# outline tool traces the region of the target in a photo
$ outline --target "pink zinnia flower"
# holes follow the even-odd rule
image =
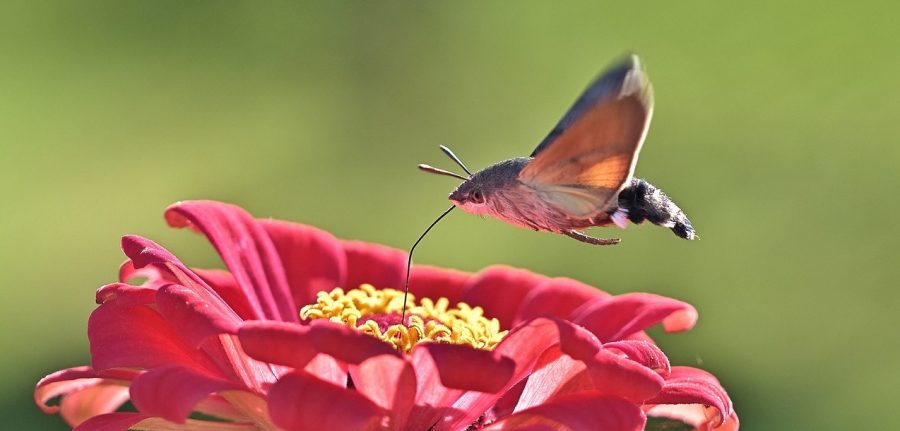
[[[173,227],[189,227],[207,236],[229,270],[190,269],[158,244],[136,236],[124,236],[121,247],[129,258],[120,269],[120,282],[101,287],[88,325],[92,366],[61,370],[42,379],[35,388],[35,400],[46,413],[57,413],[78,430],[164,429],[169,430],[441,430],[508,429],[635,430],[644,428],[648,415],[674,419],[704,430],[737,430],[738,424],[729,397],[713,375],[688,367],[673,367],[643,330],[660,322],[667,332],[692,328],[698,315],[689,304],[652,294],[611,295],[570,279],[545,277],[523,270],[497,266],[473,274],[425,266],[413,267],[410,295],[419,298],[404,326],[399,323],[400,292],[390,288],[403,287],[406,253],[379,245],[340,240],[313,227],[273,220],[257,220],[238,207],[215,202],[199,201],[175,204],[166,211],[166,220]],[[129,399],[137,412],[115,412]],[[58,406],[46,404],[59,396]]]

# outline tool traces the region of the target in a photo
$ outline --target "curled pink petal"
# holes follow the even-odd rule
[[[259,220],[277,250],[286,275],[291,292],[296,304],[302,305],[314,302],[316,293],[320,291],[327,291],[344,284],[347,268],[346,256],[340,242],[328,232],[310,226],[275,220]]]
[[[502,327],[511,327],[520,305],[530,291],[547,279],[545,276],[539,275],[526,270],[502,266],[491,266],[480,272],[468,282],[464,289],[461,300],[469,304],[479,304],[485,311],[485,315],[497,318],[500,322]]]
[[[139,375],[131,384],[131,399],[140,412],[152,416],[161,417],[169,421],[177,423],[183,423],[199,401],[216,392],[228,389],[236,389],[237,385],[213,376],[202,374],[188,368],[176,365],[156,368]]]
[[[640,404],[657,394],[662,389],[664,382],[662,377],[654,371],[636,362],[602,349],[592,360],[586,361],[587,372],[594,384],[595,391],[599,393],[619,397]]]
[[[390,345],[378,339],[351,328],[328,321],[322,320],[316,320],[309,324],[308,340],[318,351],[350,364],[358,364],[371,357],[382,355],[400,356],[399,352]]]
[[[644,414],[637,406],[619,398],[599,396],[595,394],[580,394],[561,398],[524,410],[502,419],[491,425],[485,430],[508,430],[541,429],[545,426],[549,426],[553,429],[580,430],[627,431],[637,431],[643,429],[646,421]]]
[[[715,377],[709,373],[695,368],[679,366],[673,367],[670,376],[666,379],[664,387],[655,397],[647,401],[647,404],[693,404],[709,406],[716,410],[716,414],[708,421],[717,426],[722,426],[734,413],[732,403],[727,393]]]
[[[468,390],[489,393],[496,393],[507,386],[515,370],[515,362],[511,359],[493,352],[473,348],[463,345],[427,343],[415,347],[427,350],[437,367],[442,384],[447,388]]]
[[[257,360],[301,369],[305,367],[318,352],[308,340],[309,327],[280,322],[258,321],[251,321],[243,323],[238,332],[238,337],[243,348],[247,355]]]
[[[134,286],[123,283],[113,283],[100,287],[96,294],[96,300],[97,304],[101,304],[109,302],[114,302],[120,306],[146,305],[154,302],[156,294],[156,289],[139,286]]]
[[[523,299],[515,319],[515,323],[538,317],[550,317],[567,318],[575,309],[593,299],[607,297],[609,294],[585,284],[568,278],[559,277],[546,280],[527,293]]]
[[[349,289],[356,288],[363,284],[370,284],[378,288],[387,288],[402,289],[405,283],[405,271],[407,255],[404,251],[381,245],[355,241],[341,241],[346,254],[347,272],[343,287]]]
[[[279,322],[246,322],[240,329],[238,333],[242,345],[247,354],[259,360],[302,369],[318,353],[326,354],[346,363],[358,364],[370,357],[381,355],[400,356],[389,344],[361,332],[327,321],[316,320],[305,326]]]
[[[144,287],[155,288],[160,283],[169,283],[176,282],[179,280],[169,272],[154,266],[143,266],[139,268],[135,266],[134,262],[129,258],[120,265],[119,272],[119,282],[128,284],[139,285]]]
[[[45,413],[55,413],[60,412],[68,424],[74,426],[92,416],[113,411],[127,400],[127,385],[138,373],[130,370],[111,370],[104,372],[97,372],[87,367],[76,367],[58,371],[45,377],[38,382],[33,395],[36,403]],[[58,397],[62,397],[59,405],[48,405],[49,400]],[[124,390],[124,399],[120,393]]]
[[[229,270],[250,300],[251,305],[262,312],[262,317],[273,320],[290,321],[299,321],[296,311],[297,307],[290,292],[281,260],[270,238],[261,225],[244,210],[236,206],[210,201],[186,201],[171,206],[166,210],[165,217],[171,227],[188,227],[198,230],[205,235],[219,253]]]
[[[690,329],[696,321],[697,311],[689,304],[673,299],[651,294],[641,293],[633,293],[605,298],[596,299],[573,313],[573,322],[585,327],[597,336],[603,342],[625,339],[629,335],[636,333],[663,321],[665,331],[677,331]]]
[[[316,431],[325,429],[336,431],[362,431],[376,429],[383,416],[383,411],[374,403],[358,392],[346,389],[324,381],[303,372],[295,372],[284,376],[269,390],[269,413],[275,424],[289,431]]]
[[[632,340],[623,340],[604,344],[604,349],[614,349],[619,351],[626,355],[629,359],[633,360],[650,369],[656,371],[665,378],[670,374],[671,370],[670,362],[664,353],[655,345],[649,342]]]
[[[60,414],[69,425],[75,426],[97,415],[114,412],[129,399],[129,390],[127,386],[121,383],[114,383],[108,379],[96,384],[71,393],[64,397],[60,403]]]
[[[150,284],[154,289],[170,283],[177,283],[193,290],[210,304],[216,306],[222,313],[231,315],[237,320],[237,314],[225,303],[215,290],[205,283],[203,279],[194,272],[188,268],[167,250],[155,243],[142,237],[129,235],[123,237],[121,241],[123,251],[131,258],[133,265],[144,271],[152,268],[161,273],[167,273],[163,278],[167,281],[157,280]],[[175,281],[168,281],[171,277]]]

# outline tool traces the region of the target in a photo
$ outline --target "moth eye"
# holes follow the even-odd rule
[[[479,204],[484,202],[484,197],[481,191],[479,190],[474,190],[471,195],[471,198],[472,202],[477,203]]]

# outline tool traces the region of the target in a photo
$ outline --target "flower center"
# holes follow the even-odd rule
[[[481,307],[472,307],[462,302],[451,308],[447,298],[442,297],[434,301],[424,297],[417,306],[414,295],[408,294],[406,317],[406,322],[400,322],[403,300],[403,292],[395,289],[377,289],[367,283],[346,292],[338,287],[329,292],[322,291],[317,294],[316,303],[304,306],[299,313],[303,320],[326,319],[352,327],[391,344],[396,348],[408,353],[416,343],[427,341],[468,345],[480,349],[491,350],[508,334],[507,330],[501,331],[499,321],[495,318],[486,318]]]

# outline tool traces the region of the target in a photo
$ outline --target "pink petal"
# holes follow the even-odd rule
[[[428,351],[437,367],[442,384],[447,388],[468,390],[489,393],[496,393],[506,387],[515,369],[515,362],[510,358],[485,350],[476,349],[463,345],[428,343],[424,343],[415,346]]]
[[[534,372],[524,381],[525,385],[516,405],[514,411],[520,411],[540,404],[557,395],[591,390],[594,386],[585,373],[586,368],[583,362],[574,360],[570,356],[562,355]],[[584,377],[579,379],[575,377],[580,375]]]
[[[286,370],[282,367],[258,361],[247,355],[242,348],[237,336],[222,334],[214,337],[209,337],[200,344],[200,350],[208,356],[216,365],[223,379],[241,383],[245,387],[260,392],[269,386]]]
[[[258,221],[265,229],[280,257],[295,304],[301,305],[315,302],[315,294],[320,291],[328,291],[338,286],[343,286],[347,269],[346,256],[340,242],[328,232],[301,224],[266,219]]]
[[[186,201],[171,206],[166,210],[165,217],[171,227],[190,227],[203,233],[217,250],[225,264],[249,300],[252,307],[260,312],[265,319],[298,322],[297,309],[290,292],[282,262],[270,238],[261,225],[242,209],[236,206],[210,201]]]
[[[96,416],[82,423],[73,429],[73,431],[125,431],[147,418],[146,415],[138,413],[126,413],[110,413]]]
[[[524,373],[535,365],[545,351],[550,348],[558,345],[561,352],[579,360],[589,359],[601,350],[602,346],[595,336],[583,328],[561,319],[551,318],[536,318],[519,325],[511,330],[509,335],[497,345],[496,352],[517,359],[517,373]]]
[[[237,333],[241,346],[248,356],[260,361],[301,369],[305,367],[318,353],[314,346],[308,342],[308,327],[282,322],[260,321],[249,321],[242,325]]]
[[[512,414],[515,410],[516,406],[523,394],[530,377],[522,380],[507,390],[500,399],[496,401],[490,410],[494,417],[494,419]]]
[[[596,335],[602,342],[621,340],[632,334],[643,330],[657,323],[663,322],[665,331],[677,331],[689,329],[696,323],[697,312],[691,305],[677,300],[657,295],[642,293],[632,293],[606,298],[597,299],[575,311],[572,321],[586,328]]]
[[[382,409],[360,393],[323,381],[303,372],[295,372],[284,376],[269,390],[269,412],[274,423],[289,431],[316,431],[324,429],[339,431],[360,431],[376,429],[383,416]]]
[[[302,370],[322,380],[336,385],[342,387],[346,387],[348,380],[348,366],[332,357],[324,354],[317,354]]]
[[[371,357],[381,355],[402,356],[390,344],[351,328],[325,320],[315,320],[308,325],[308,340],[318,351],[350,364],[358,364]]]
[[[619,398],[598,396],[593,394],[585,394],[560,398],[531,408],[499,420],[485,430],[504,430],[545,429],[540,427],[549,425],[553,429],[583,430],[624,431],[637,431],[643,429],[646,419],[642,411],[635,405]]]
[[[451,422],[455,419],[466,416],[463,412],[451,407],[465,391],[445,387],[441,382],[440,373],[433,358],[428,350],[417,345],[410,353],[410,360],[415,372],[417,391],[415,397],[415,404],[409,415],[406,425],[407,430],[428,430],[435,426],[439,421]],[[473,419],[465,425],[472,423]]]
[[[211,394],[222,390],[238,388],[235,384],[209,375],[202,374],[188,368],[176,365],[156,368],[139,375],[131,384],[131,399],[140,412],[152,416],[161,417],[169,421],[177,423],[183,423],[194,409],[196,404]]]
[[[546,280],[527,293],[523,299],[517,315],[513,324],[537,317],[549,317],[568,318],[572,311],[594,298],[608,297],[609,294],[585,284],[571,279],[559,277]]]
[[[358,364],[371,357],[379,355],[400,356],[390,345],[375,338],[345,326],[322,320],[316,320],[305,326],[276,322],[247,322],[240,328],[238,335],[244,349],[248,355],[262,361],[303,369],[317,353],[323,353],[347,363]]]
[[[503,266],[492,266],[478,273],[464,288],[461,300],[473,306],[481,306],[485,312],[485,316],[496,318],[500,321],[502,328],[510,328],[521,304],[530,291],[546,280],[545,276],[539,275],[526,270]]]
[[[561,319],[538,318],[519,325],[511,331],[507,337],[497,345],[493,352],[497,354],[515,359],[515,371],[504,389],[497,394],[473,392],[464,393],[452,406],[464,414],[447,425],[448,429],[468,425],[495,403],[504,392],[532,373],[539,364],[544,365],[564,353],[578,360],[592,360],[595,354],[601,350],[601,346],[594,336],[585,330]],[[549,356],[545,355],[551,348],[553,353]]]
[[[236,334],[239,322],[230,313],[224,312],[216,304],[212,304],[195,291],[182,286],[170,284],[159,289],[156,298],[157,307],[160,313],[169,324],[179,329],[182,337],[192,346],[197,346],[205,339],[210,336],[222,334]]]
[[[625,341],[617,341],[604,344],[604,349],[614,349],[620,351],[630,359],[657,372],[664,377],[668,376],[672,370],[668,359],[664,353],[654,344],[644,341],[639,341],[627,340]]]
[[[119,280],[120,282],[154,289],[160,285],[179,281],[177,277],[173,276],[169,271],[152,266],[144,266],[138,269],[132,260],[130,258],[121,264],[119,271]],[[138,278],[144,279],[141,283],[136,282]]]
[[[368,243],[359,241],[341,241],[346,254],[347,272],[343,287],[347,289],[357,288],[362,284],[370,284],[380,289],[385,288],[403,289],[405,282],[405,272],[407,255],[404,251],[377,244]]]
[[[355,389],[386,411],[390,412],[390,428],[402,430],[414,403],[417,390],[416,377],[411,364],[402,358],[382,355],[365,360],[357,366],[350,367],[350,373]]]
[[[712,407],[718,412],[708,421],[717,426],[723,425],[728,418],[734,414],[732,403],[727,393],[715,377],[705,371],[690,367],[673,367],[670,376],[665,380],[665,385],[657,396],[647,402],[647,404],[698,404]]]
[[[60,405],[60,413],[64,420],[71,426],[75,426],[95,416],[113,412],[129,400],[129,390],[127,386],[106,381],[69,394],[62,399]]]
[[[558,357],[529,376],[527,385],[519,401],[516,411],[536,405],[559,396],[588,391],[592,393],[622,398],[638,404],[658,393],[663,385],[663,379],[652,370],[634,361],[602,349],[594,357],[581,360],[576,360],[567,355]],[[545,356],[552,351],[548,350]]]
[[[127,383],[137,375],[137,371],[123,370],[111,370],[104,372],[97,372],[87,367],[77,367],[58,371],[45,377],[38,382],[33,393],[35,402],[45,413],[52,414],[65,410],[62,415],[70,425],[76,425],[87,417],[113,410],[121,404],[113,406],[119,399],[114,390],[104,390],[94,391],[95,386],[106,388],[117,386],[126,391],[127,396]],[[59,396],[63,397],[61,404],[65,404],[67,399],[71,397],[78,398],[69,407],[64,406],[48,405],[48,401]],[[92,412],[86,416],[80,412]],[[85,391],[87,395],[79,395]]]
[[[428,298],[435,300],[441,297],[447,298],[451,304],[455,304],[459,302],[465,285],[474,275],[466,272],[445,269],[437,267],[425,265],[413,265],[410,277],[410,292],[414,294],[417,299]]]
[[[95,296],[97,304],[110,303],[114,302],[119,306],[129,306],[150,304],[155,301],[157,289],[144,287],[135,286],[123,283],[114,283],[105,285],[98,289]]]
[[[146,306],[120,307],[110,304],[103,304],[93,311],[88,321],[88,330],[92,359],[92,367],[97,370],[105,370],[111,368],[151,368],[164,365],[181,364],[200,369],[215,370],[215,365],[211,363],[207,357],[184,341],[180,334],[167,324],[158,313]]]
[[[202,269],[192,268],[192,271],[195,273],[218,294],[229,307],[243,320],[251,320],[253,317],[253,313],[247,298],[234,278],[229,272],[223,270],[213,269]]]
[[[134,235],[126,235],[121,238],[121,247],[124,253],[129,257],[130,261],[123,264],[122,268],[120,268],[120,277],[124,278],[131,274],[122,274],[128,267],[140,270],[150,266],[155,266],[153,272],[161,274],[166,270],[170,273],[163,276],[165,278],[173,278],[177,281],[177,277],[171,273],[171,267],[177,268],[187,275],[192,275],[192,272],[177,259],[172,253],[149,239]],[[198,277],[196,281],[200,281]]]
[[[97,416],[76,427],[73,431],[124,431],[132,429],[145,430],[178,431],[255,431],[259,429],[255,425],[246,423],[234,423],[215,421],[188,420],[183,424],[176,424],[160,418],[152,417],[137,413],[123,412],[121,413],[113,413]]]
[[[601,350],[593,359],[585,362],[588,374],[593,382],[596,392],[606,395],[617,396],[636,403],[643,402],[657,394],[662,389],[664,382],[662,377],[654,371],[636,362],[605,350]]]
[[[240,321],[240,317],[229,307],[213,288],[206,284],[206,282],[195,273],[182,264],[174,255],[154,242],[138,236],[123,236],[122,241],[122,249],[131,260],[133,265],[143,271],[155,270],[165,274],[163,278],[167,281],[156,280],[150,284],[154,289],[170,283],[177,283],[193,290],[210,304],[215,307],[224,315],[229,315],[236,321]]]

